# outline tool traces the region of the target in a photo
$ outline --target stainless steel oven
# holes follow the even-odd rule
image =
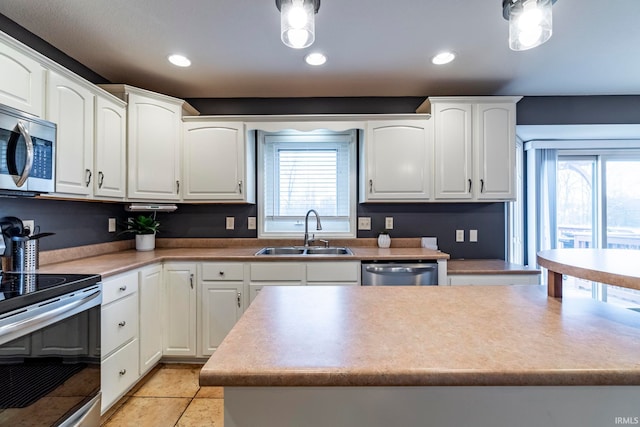
[[[4,105],[0,105],[0,194],[17,195],[33,195],[55,191],[55,159],[56,133],[57,129],[55,124]]]
[[[81,426],[94,427],[99,426],[101,405],[100,378],[100,306],[102,298],[102,289],[99,275],[63,275],[20,273],[2,273],[1,277],[0,296],[0,426],[28,425],[33,426]]]

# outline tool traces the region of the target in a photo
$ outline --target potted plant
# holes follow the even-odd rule
[[[141,251],[150,251],[155,249],[155,235],[158,231],[160,224],[155,218],[155,213],[148,215],[139,215],[132,218],[128,218],[124,225],[127,228],[119,234],[130,233],[135,234],[136,246],[136,250]]]
[[[383,248],[389,248],[391,243],[391,239],[388,230],[384,229],[386,230],[381,231],[378,236],[378,247]]]

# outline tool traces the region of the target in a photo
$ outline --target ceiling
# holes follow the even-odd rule
[[[508,25],[502,16],[501,0],[323,0],[316,18],[316,42],[302,51],[284,47],[279,38],[279,13],[273,0],[102,0],[49,0],[45,1],[1,0],[0,12],[115,84],[124,83],[184,98],[406,96],[467,95],[595,95],[640,94],[640,0],[558,0],[553,9],[554,34],[548,43],[528,51],[514,52],[507,47]],[[430,58],[443,49],[455,50],[457,58],[453,63],[442,66],[431,65]],[[320,50],[329,57],[326,65],[314,68],[304,63],[305,53]],[[170,53],[182,53],[192,60],[193,65],[186,69],[175,67],[165,60]]]

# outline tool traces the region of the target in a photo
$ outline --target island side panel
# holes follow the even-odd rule
[[[571,427],[603,427],[621,424],[621,419],[640,417],[640,386],[615,386],[611,387],[583,386],[577,387],[536,387],[225,387],[225,427],[267,427],[300,426],[311,427],[350,426],[385,427],[391,426],[416,427],[432,426],[445,427],[473,426],[478,427],[512,426],[525,427],[556,426]]]
[[[556,298],[562,298],[563,282],[563,274],[548,270],[548,296]]]

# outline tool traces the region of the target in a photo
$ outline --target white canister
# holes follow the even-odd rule
[[[385,233],[381,233],[378,237],[378,247],[383,248],[389,248],[391,244],[391,239],[389,234]]]
[[[135,237],[136,250],[141,251],[151,251],[155,249],[155,234],[137,234]]]

